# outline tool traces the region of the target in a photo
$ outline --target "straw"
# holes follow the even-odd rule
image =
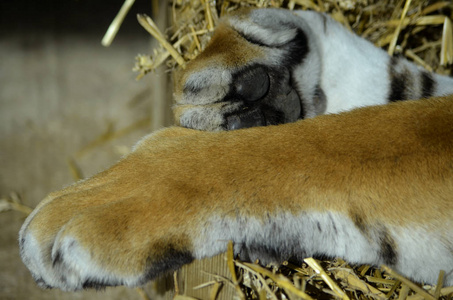
[[[132,6],[134,4],[135,0],[126,0],[123,4],[120,10],[117,15],[112,22],[103,38],[101,42],[102,45],[106,47],[110,46],[114,39],[120,27],[124,20],[124,19]]]
[[[165,38],[158,28],[157,26],[150,17],[144,14],[138,14],[137,17],[138,21],[143,28],[149,32],[152,36],[158,40],[161,45],[165,48],[181,67],[184,68],[185,64],[185,60],[183,58],[173,47]]]

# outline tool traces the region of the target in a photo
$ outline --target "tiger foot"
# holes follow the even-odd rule
[[[342,258],[352,263],[388,265],[404,275],[420,282],[435,283],[440,270],[446,270],[445,284],[453,284],[453,203],[450,198],[453,193],[453,102],[451,97],[419,101],[407,101],[384,106],[363,108],[338,115],[328,115],[289,124],[214,133],[180,128],[168,128],[150,135],[137,144],[133,152],[108,170],[51,195],[39,204],[23,225],[20,234],[20,244],[22,259],[40,286],[58,288],[70,291],[84,288],[116,285],[137,286],[158,275],[176,269],[192,260],[213,256],[225,251],[229,240],[233,241],[236,254],[249,259],[277,263],[290,258],[302,259],[316,254]]]

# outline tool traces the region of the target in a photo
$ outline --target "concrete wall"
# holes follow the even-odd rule
[[[149,75],[137,83],[133,69],[135,54],[150,52],[150,37],[135,21],[135,13],[150,13],[151,2],[138,0],[110,49],[99,44],[109,24],[121,6],[123,0],[83,1],[69,0],[55,1],[2,1],[0,5],[0,198],[7,198],[13,193],[17,194],[25,205],[33,207],[47,194],[73,182],[75,177],[68,163],[69,158],[74,161],[85,178],[113,164],[141,137],[155,128],[171,123],[168,116],[169,105],[156,111],[153,106],[163,107],[152,96],[152,91],[161,93]],[[143,299],[136,290],[124,288],[109,288],[104,292],[91,291],[76,293],[68,293],[52,290],[42,290],[36,286],[28,271],[20,260],[16,236],[26,215],[16,211],[0,212],[0,299]],[[105,141],[79,154],[79,151],[108,132],[124,129],[134,124],[139,125],[120,137]],[[164,95],[167,87],[161,85]],[[162,73],[159,78],[166,77]]]

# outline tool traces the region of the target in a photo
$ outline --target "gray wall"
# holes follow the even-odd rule
[[[0,5],[0,198],[7,198],[12,193],[17,193],[25,205],[33,207],[47,194],[73,182],[75,178],[67,160],[72,159],[80,169],[83,176],[87,177],[109,166],[119,159],[139,138],[153,129],[170,123],[169,105],[160,105],[152,93],[166,93],[165,74],[159,74],[154,82],[150,75],[137,82],[132,71],[135,54],[150,52],[150,38],[135,20],[136,12],[150,13],[150,1],[139,0],[110,48],[105,48],[99,43],[109,24],[121,6],[122,0],[97,1],[55,0],[51,1],[2,1]],[[38,289],[19,257],[17,235],[26,214],[16,211],[0,212],[0,299],[143,299],[134,289],[110,288],[103,292],[64,293],[59,291]],[[82,153],[78,152],[110,130],[117,131],[139,122],[140,125],[118,137],[93,146]],[[153,105],[160,108],[153,110]]]

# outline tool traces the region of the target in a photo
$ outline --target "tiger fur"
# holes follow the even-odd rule
[[[327,15],[311,11],[291,11],[280,9],[257,9],[242,11],[223,20],[217,28],[210,43],[202,53],[183,70],[176,75],[174,115],[177,125],[202,130],[217,131],[286,123],[327,113],[336,113],[363,106],[385,104],[395,101],[453,94],[453,78],[427,72],[402,57],[392,57],[366,40],[352,33]]]
[[[234,241],[236,255],[245,260],[258,260],[264,263],[315,256],[341,257],[352,263],[389,266],[415,281],[435,284],[440,270],[446,270],[445,285],[453,285],[453,96],[432,98],[421,101],[399,101],[385,105],[372,105],[451,92],[450,79],[421,71],[401,58],[392,59],[367,42],[344,30],[328,17],[317,13],[258,10],[264,13],[246,12],[219,26],[210,46],[181,74],[177,82],[175,112],[180,125],[205,131],[174,127],[163,129],[144,137],[126,157],[106,171],[51,194],[38,205],[22,226],[19,238],[21,257],[39,286],[71,291],[87,288],[119,285],[138,286],[157,276],[197,259],[213,256],[226,250],[228,240]],[[314,33],[327,38],[331,33],[344,37],[346,43],[335,48],[338,55],[347,53],[340,48],[351,46],[358,58],[369,58],[369,63],[358,67],[351,63],[352,72],[338,78],[341,69],[327,67],[313,48],[318,42]],[[282,59],[297,59],[292,56],[285,58],[296,36],[303,34],[309,50],[298,67],[288,70]],[[246,100],[231,100],[225,96],[231,93],[232,86],[261,104],[249,107]],[[363,80],[374,84],[370,87],[348,79],[358,68],[364,70]],[[264,113],[265,104],[276,117],[274,125],[273,119]],[[285,81],[274,91],[269,90],[277,79]],[[305,81],[297,81],[294,74],[302,74]],[[254,83],[253,78],[266,82],[262,85]],[[404,87],[393,87],[402,82]]]

